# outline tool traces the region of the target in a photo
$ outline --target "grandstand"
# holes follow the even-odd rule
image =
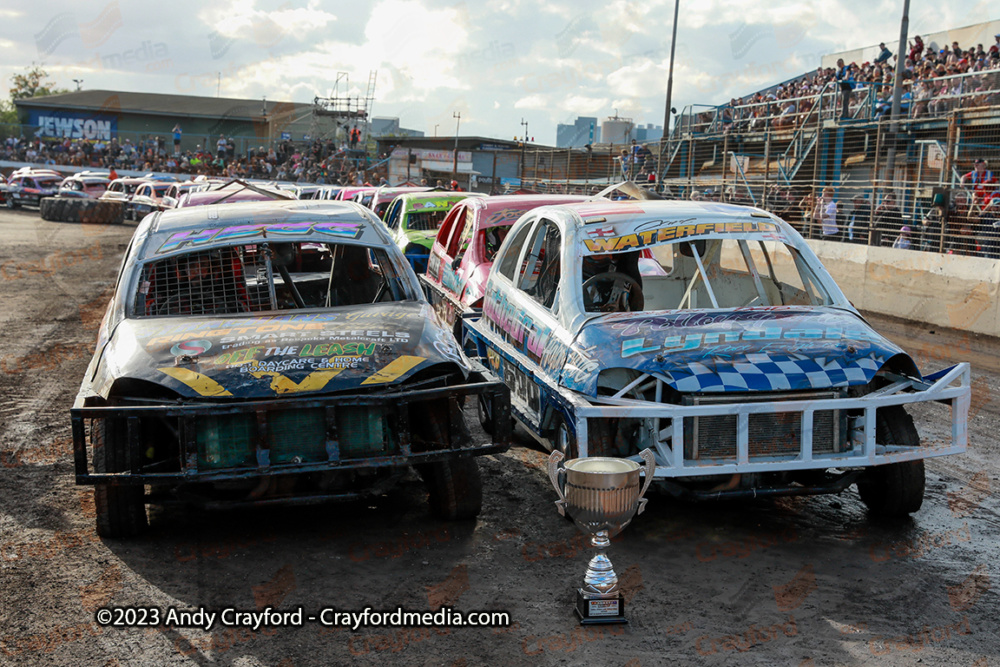
[[[683,110],[665,143],[658,189],[669,197],[713,200],[760,206],[782,216],[808,237],[937,252],[1000,258],[1000,197],[997,193],[1000,159],[1000,22],[991,22],[911,39],[904,63],[900,118],[894,140],[889,119],[897,58],[876,45],[823,57],[819,68],[723,104],[689,106]],[[532,171],[531,164],[565,164],[565,174],[573,173],[574,156],[536,156],[525,159],[525,186],[573,190],[574,181],[568,177],[562,186],[542,170]],[[846,96],[840,80],[850,80],[854,86]],[[654,156],[662,147],[653,143],[648,147]],[[612,157],[623,147],[610,147]],[[624,156],[618,162],[632,166]]]

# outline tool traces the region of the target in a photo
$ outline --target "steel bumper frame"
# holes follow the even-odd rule
[[[80,485],[107,484],[117,485],[200,482],[254,478],[276,475],[339,470],[385,468],[434,462],[458,456],[463,457],[503,452],[510,447],[512,426],[509,416],[509,391],[501,381],[485,381],[439,388],[302,399],[261,400],[238,403],[210,403],[139,406],[73,407],[71,413],[76,484]],[[471,440],[462,446],[418,452],[412,451],[408,407],[410,403],[446,398],[451,404],[450,415],[461,409],[459,397],[482,396],[490,402],[495,418],[492,442],[477,445]],[[255,442],[258,466],[199,470],[195,422],[198,416],[249,414],[255,415],[258,436]],[[273,411],[318,408],[325,410],[327,461],[296,463],[270,464],[266,435],[268,414]],[[336,410],[337,406],[368,406],[386,409],[388,418],[395,418],[398,454],[344,459],[340,455]],[[125,419],[128,447],[129,471],[110,473],[91,472],[88,461],[86,419]],[[180,471],[143,471],[141,427],[141,417],[171,418],[178,420]]]
[[[649,420],[656,465],[654,479],[663,480],[683,477],[806,470],[861,468],[966,452],[968,442],[967,422],[971,396],[971,369],[967,361],[935,373],[922,380],[893,375],[890,385],[862,397],[743,403],[717,403],[709,405],[685,406],[630,399],[623,396],[628,390],[645,382],[656,382],[658,396],[665,379],[654,374],[643,374],[613,397],[591,397],[569,390],[531,372],[525,357],[490,332],[477,326],[481,320],[466,315],[464,325],[481,346],[487,346],[529,374],[567,418],[567,424],[575,430],[578,456],[588,457],[588,421],[596,419],[635,418]],[[905,405],[932,401],[949,405],[951,410],[951,431],[949,441],[924,443],[917,447],[876,444],[876,410],[890,406]],[[736,459],[684,459],[684,418],[735,415],[737,419]],[[749,414],[796,412],[802,414],[802,441],[798,455],[749,456]],[[848,441],[848,451],[820,454],[813,452],[813,418],[815,411],[832,410],[863,410],[861,438]],[[627,458],[640,461],[638,454]]]

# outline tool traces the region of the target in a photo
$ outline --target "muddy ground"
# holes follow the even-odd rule
[[[855,664],[987,665],[1000,663],[1000,617],[997,600],[1000,463],[1000,386],[995,342],[886,320],[877,326],[907,344],[927,369],[970,358],[976,364],[969,454],[929,462],[925,506],[910,520],[891,525],[870,520],[854,489],[840,495],[695,506],[655,496],[610,552],[626,591],[629,626],[581,629],[572,613],[574,591],[582,578],[589,552],[576,528],[556,514],[542,454],[523,440],[506,454],[481,458],[486,502],[479,520],[447,524],[428,516],[425,491],[415,475],[378,501],[317,507],[217,512],[153,510],[149,535],[132,541],[103,541],[95,536],[91,489],[74,485],[68,412],[91,354],[100,316],[133,226],[94,227],[43,222],[34,211],[0,212],[0,308],[4,344],[0,353],[0,499],[0,664],[163,665],[171,664],[277,666],[385,663],[410,665],[589,664],[621,665],[698,664],[834,665]],[[109,605],[255,610],[265,608],[318,610],[413,609],[503,610],[510,613],[513,625],[501,628],[366,628],[356,632],[318,625],[261,629],[105,628],[95,623],[95,609]],[[926,438],[943,435],[943,406],[918,410],[918,426]]]

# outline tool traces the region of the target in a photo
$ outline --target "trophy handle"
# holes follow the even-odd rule
[[[559,483],[559,465],[566,456],[558,449],[554,449],[549,456],[547,464],[547,469],[550,480],[560,499],[555,503],[560,514],[565,517],[566,498]]]
[[[641,514],[644,510],[647,500],[644,496],[646,492],[653,480],[656,465],[655,460],[655,456],[649,448],[645,448],[639,455],[645,462],[645,481],[639,495],[639,502],[637,510],[637,514]]]

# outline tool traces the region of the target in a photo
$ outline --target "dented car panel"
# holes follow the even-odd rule
[[[873,330],[851,305],[801,236],[783,221],[763,211],[746,207],[686,202],[597,200],[583,204],[540,208],[523,217],[510,231],[486,281],[482,315],[465,315],[465,327],[491,371],[511,388],[512,413],[537,439],[572,456],[636,456],[646,446],[657,454],[656,478],[680,494],[712,478],[711,495],[837,493],[872,468],[962,452],[967,447],[967,413],[971,393],[967,363],[924,377],[906,352]],[[930,400],[951,405],[951,437],[942,442],[921,442],[901,406]],[[641,253],[651,253],[665,270],[659,276],[639,271]]]

